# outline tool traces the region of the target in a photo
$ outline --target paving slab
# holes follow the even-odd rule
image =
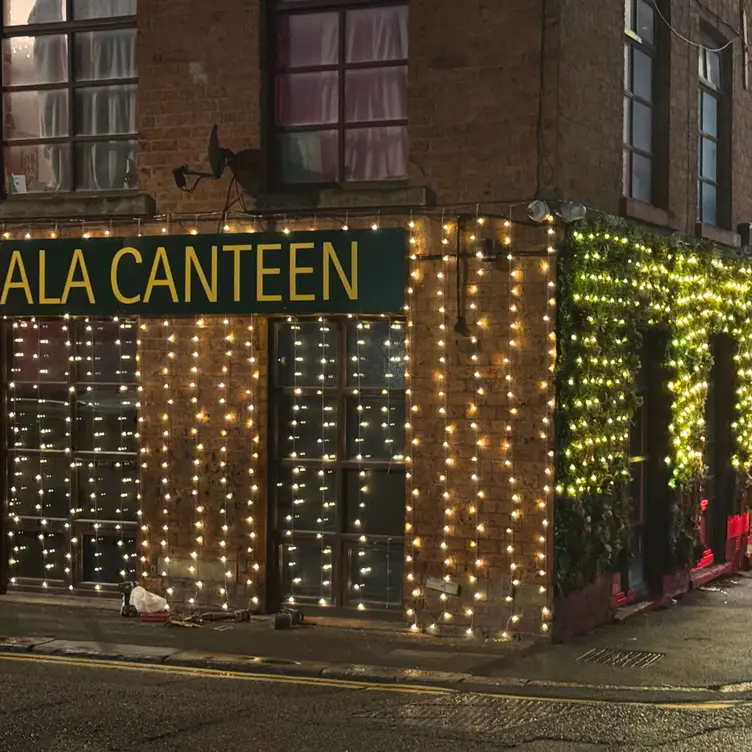
[[[39,646],[53,641],[55,637],[39,637],[41,638],[32,637],[0,636],[0,650],[7,652],[28,652]]]
[[[169,656],[164,661],[165,665],[177,665],[219,669],[229,671],[299,676],[320,676],[328,664],[278,659],[194,650],[177,651]]]
[[[150,663],[161,662],[178,651],[174,649],[161,647],[123,644],[116,643],[63,640],[52,640],[40,643],[34,647],[33,652],[43,654],[58,654],[76,656],[94,656],[101,659],[116,659]]]

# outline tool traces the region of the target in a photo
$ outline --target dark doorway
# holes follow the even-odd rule
[[[669,379],[665,363],[669,336],[665,330],[650,329],[643,332],[640,369],[638,373],[635,386],[641,402],[633,417],[630,439],[631,548],[622,570],[622,592],[632,600],[640,600],[660,591],[665,565],[663,551],[669,524],[669,505],[670,501],[669,472],[664,460],[668,453],[670,441],[668,428],[671,420],[671,398],[667,386]]]
[[[703,501],[701,532],[706,549],[712,552],[712,563],[721,563],[726,561],[728,518],[735,513],[736,473],[731,462],[736,447],[733,426],[736,419],[737,377],[735,364],[736,344],[729,334],[721,334],[712,338],[710,343],[713,360],[709,381],[706,408],[706,423],[707,427],[705,456],[708,472],[706,483],[706,495]],[[706,562],[711,563],[709,555]]]

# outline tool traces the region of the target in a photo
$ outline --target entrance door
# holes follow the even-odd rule
[[[270,322],[271,365],[270,448],[273,495],[270,513],[270,604],[307,604],[339,608],[401,613],[405,509],[405,378],[406,352],[404,322],[394,320],[340,317],[291,319]]]

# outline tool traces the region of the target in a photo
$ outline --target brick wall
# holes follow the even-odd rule
[[[435,229],[419,239],[429,257],[418,255],[413,264],[413,293],[411,297],[411,425],[414,438],[408,514],[408,578],[412,576],[413,587],[405,596],[420,627],[444,631],[473,631],[497,637],[549,628],[544,610],[550,603],[551,570],[546,523],[550,496],[551,440],[548,421],[553,391],[549,389],[553,322],[546,321],[553,273],[546,251],[550,239],[545,228],[506,227],[500,222],[489,222],[464,232],[469,249],[474,246],[470,235],[510,239],[511,262],[487,263],[473,259],[467,269],[467,325],[479,335],[477,343],[454,334],[457,306],[456,279],[457,265],[452,257],[430,258],[455,244],[451,233],[440,233],[452,241],[444,246]],[[426,577],[447,578],[461,585],[460,596],[445,596],[425,586]]]
[[[558,121],[557,194],[569,200],[580,201],[593,208],[613,214],[620,213],[624,66],[623,3],[583,3],[576,0],[562,0],[559,22]],[[669,48],[670,99],[667,116],[670,126],[668,151],[659,153],[657,159],[664,158],[668,172],[668,209],[670,225],[681,232],[694,234],[697,198],[698,50],[670,32],[666,35]],[[747,145],[752,127],[752,95],[743,86],[742,42],[737,39],[731,47],[733,114],[732,137],[732,228],[752,215],[752,190]],[[677,33],[698,42],[703,27],[715,32],[720,44],[735,37],[741,26],[739,4],[736,0],[707,0],[704,10],[699,3],[684,3],[673,0],[670,4],[670,21]]]

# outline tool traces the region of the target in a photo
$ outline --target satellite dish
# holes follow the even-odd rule
[[[182,165],[172,170],[177,188],[187,192],[193,191],[201,179],[220,179],[225,169],[229,167],[238,183],[247,192],[253,194],[258,193],[260,189],[261,161],[261,153],[259,149],[246,149],[236,153],[221,146],[218,133],[218,127],[215,123],[211,131],[207,148],[210,172],[206,173],[193,171],[186,165]],[[186,176],[193,176],[198,179],[190,186],[187,185]]]

